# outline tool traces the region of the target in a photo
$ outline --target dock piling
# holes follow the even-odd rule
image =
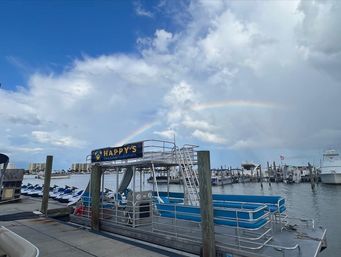
[[[44,177],[44,181],[43,196],[41,206],[41,213],[45,214],[45,216],[47,216],[48,204],[49,196],[49,192],[51,177],[52,168],[53,160],[53,156],[49,155],[46,158],[46,165]]]
[[[308,162],[308,166],[310,178],[311,187],[313,191],[315,188],[315,175],[313,174],[313,170],[311,169],[313,169],[312,165]]]
[[[262,190],[263,188],[263,179],[261,166],[260,164],[259,168],[260,180]]]
[[[210,158],[209,151],[197,151],[198,163],[199,186],[200,200],[200,208],[201,216],[202,236],[203,241],[202,252],[202,257],[212,257],[216,256],[215,244],[214,227],[213,209],[212,198],[211,178],[210,165]]]
[[[100,191],[101,181],[102,167],[98,165],[93,165],[91,171],[91,229],[96,230],[94,231],[99,231],[99,227],[100,209]]]
[[[267,167],[268,175],[268,179],[269,187],[271,187],[271,178],[273,175],[272,168],[270,173],[270,166],[268,161],[267,163]]]

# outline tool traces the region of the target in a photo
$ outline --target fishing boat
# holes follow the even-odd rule
[[[328,150],[323,153],[323,158],[321,164],[321,172],[320,174],[321,182],[327,184],[341,184],[341,161],[339,153],[335,150]]]

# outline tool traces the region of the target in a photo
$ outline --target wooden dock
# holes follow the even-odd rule
[[[41,200],[26,197],[15,203],[0,204],[0,226],[4,226],[37,246],[40,252],[40,256],[52,257],[63,257],[67,256],[82,257],[99,256],[103,257],[110,256],[142,256],[146,257],[169,256],[194,256],[188,254],[170,249],[161,248],[151,244],[146,244],[108,233],[97,232],[93,232],[84,227],[70,224],[47,217],[33,214],[33,211],[40,210]],[[64,206],[57,202],[49,200],[49,207],[59,209]]]

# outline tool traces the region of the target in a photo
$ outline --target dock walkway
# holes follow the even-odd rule
[[[95,233],[83,227],[70,225],[64,222],[44,217],[28,215],[31,211],[38,210],[41,202],[35,199],[29,198],[25,198],[20,201],[15,203],[0,204],[0,226],[4,226],[26,239],[39,248],[40,256],[52,257],[66,257],[64,256],[80,257],[101,256],[99,257],[113,256],[117,257],[136,256],[146,257],[169,256],[183,256],[187,254],[167,250],[151,245],[146,245],[135,241],[131,241],[117,236],[103,233]],[[48,206],[60,207],[60,203],[51,203]]]

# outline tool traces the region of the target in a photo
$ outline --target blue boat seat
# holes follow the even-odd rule
[[[259,206],[257,205],[249,206],[249,209],[243,209],[237,208],[238,206],[234,205],[234,207],[230,209],[224,208],[214,208],[214,223],[218,225],[223,225],[253,229],[257,229],[260,228],[268,221],[265,217],[266,211],[267,211],[265,206]],[[158,203],[160,204],[156,204],[161,217],[175,218],[185,220],[193,221],[197,222],[201,222],[200,208],[186,205],[168,204],[162,203],[164,204]]]

